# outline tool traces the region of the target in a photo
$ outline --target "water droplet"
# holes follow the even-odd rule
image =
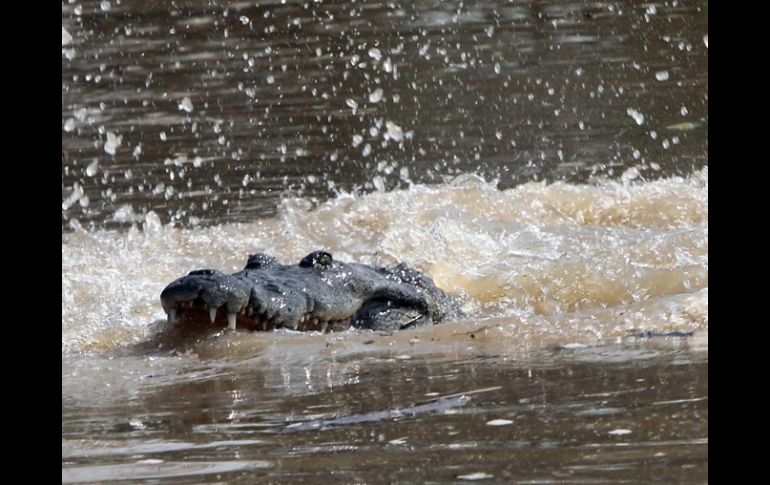
[[[404,138],[404,134],[401,127],[390,121],[386,121],[386,132],[383,138],[390,139],[396,142],[401,142]]]
[[[363,151],[362,152],[362,156],[366,157],[370,155],[372,150],[372,148],[370,144],[368,142],[364,147]]]
[[[627,110],[627,114],[634,119],[638,126],[643,124],[645,119],[643,114],[637,110],[632,108],[628,108]]]
[[[703,38],[704,45],[708,48],[708,35],[704,35]]]
[[[669,79],[669,75],[668,71],[665,70],[656,72],[655,76],[658,81],[665,81]]]
[[[107,139],[105,143],[104,148],[105,152],[111,155],[115,155],[116,149],[120,146],[122,141],[122,137],[117,135],[112,132],[106,132]]]
[[[684,106],[682,106],[680,110],[681,116],[686,116],[688,115],[688,111],[686,107]]]
[[[73,39],[70,33],[63,27],[62,28],[62,47],[71,43]]]
[[[410,182],[409,169],[408,167],[402,167],[399,171],[399,175],[401,179],[402,180],[406,182]]]
[[[631,167],[623,172],[621,175],[622,182],[626,184],[640,177],[640,171],[635,167]]]
[[[353,147],[357,147],[358,146],[363,142],[363,138],[361,135],[357,134],[353,136]]]
[[[111,9],[111,5],[109,1],[105,0],[104,0],[100,3],[100,7],[102,11],[108,11]]]
[[[347,99],[345,104],[354,110],[356,110],[358,106],[358,104],[355,100],[351,99]]]
[[[381,60],[382,55],[380,50],[376,48],[370,48],[368,52],[369,57],[377,61]]]
[[[512,424],[513,422],[512,420],[504,419],[493,419],[495,420],[488,421],[485,425],[492,426],[503,426]]]
[[[188,96],[182,99],[182,100],[178,105],[179,109],[187,112],[190,113],[193,111],[193,105],[191,100]]]
[[[64,126],[64,130],[67,132],[72,132],[75,128],[75,120],[72,118],[68,118],[65,122]]]
[[[370,93],[369,96],[369,102],[372,103],[376,103],[380,102],[383,98],[383,90],[379,88]]]
[[[90,177],[92,177],[97,173],[98,165],[98,159],[94,159],[86,168],[86,175]]]

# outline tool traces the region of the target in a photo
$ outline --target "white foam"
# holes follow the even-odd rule
[[[551,337],[563,344],[584,343],[590,339],[625,334],[632,330],[683,331],[708,329],[708,172],[705,168],[689,177],[646,182],[640,180],[583,185],[530,183],[503,191],[477,177],[464,177],[473,182],[433,186],[413,185],[407,190],[356,195],[343,193],[315,208],[304,199],[284,199],[277,217],[249,223],[185,229],[164,226],[153,212],[143,217],[121,206],[115,217],[123,221],[137,221],[145,227],[124,232],[75,230],[62,244],[62,344],[65,351],[111,348],[148,337],[150,323],[167,319],[158,301],[161,290],[174,279],[196,268],[215,268],[229,273],[242,269],[248,254],[260,251],[272,254],[284,262],[298,261],[313,249],[326,248],[339,260],[385,265],[404,261],[431,276],[438,285],[459,298],[470,318],[464,325],[470,331],[481,321],[503,319],[496,335],[508,348]],[[80,201],[83,189],[76,185],[62,204],[63,210]]]

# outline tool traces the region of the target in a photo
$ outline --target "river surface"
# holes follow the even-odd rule
[[[71,483],[126,480],[138,483],[468,483],[707,483],[708,475],[708,4],[702,1],[636,2],[490,1],[486,2],[188,1],[62,2],[62,482]],[[336,259],[383,265],[404,261],[424,272],[459,301],[466,316],[455,322],[391,334],[354,330],[324,335],[289,331],[214,333],[176,348],[152,350],[147,344],[166,324],[158,296],[166,284],[195,268],[239,271],[250,253],[261,251],[293,263],[314,249],[328,249]]]

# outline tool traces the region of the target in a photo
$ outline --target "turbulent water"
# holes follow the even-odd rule
[[[708,175],[707,168],[688,177],[649,181],[611,181],[590,185],[531,183],[503,191],[475,176],[461,176],[451,184],[436,186],[414,186],[407,190],[355,196],[344,194],[314,209],[303,199],[285,199],[277,218],[191,230],[164,226],[150,216],[142,231],[135,229],[126,233],[76,231],[63,237],[63,351],[68,352],[107,349],[148,338],[154,329],[146,323],[166,318],[157,300],[166,283],[195,268],[214,268],[229,272],[241,270],[249,253],[267,252],[286,262],[296,261],[315,248],[331,251],[337,259],[383,265],[404,261],[429,274],[439,286],[460,299],[471,322],[484,321],[492,344],[507,340],[501,349],[517,350],[534,340],[553,339],[565,343],[625,336],[633,331],[688,332],[707,328],[708,274]],[[244,335],[239,339],[264,342],[264,335]],[[421,351],[430,352],[430,346],[421,346]],[[303,351],[296,358],[307,358]]]
[[[704,0],[590,2],[539,0],[381,2],[376,0],[290,0],[250,2],[223,0],[66,0],[62,10],[62,482],[204,483],[704,483],[708,481],[708,5]],[[196,268],[240,271],[250,253],[265,252],[288,264],[320,248],[340,260],[385,265],[403,261],[427,274],[462,305],[464,317],[440,325],[389,334],[357,330],[327,334],[291,332],[223,332],[158,348],[157,334],[168,325],[158,297],[166,284]]]

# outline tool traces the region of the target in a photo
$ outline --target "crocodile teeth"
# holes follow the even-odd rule
[[[176,319],[176,315],[177,311],[175,308],[168,310],[168,322],[172,324],[175,323]]]
[[[228,327],[231,331],[236,329],[236,313],[228,313],[227,317],[228,321]]]
[[[209,312],[210,320],[212,324],[214,323],[216,318],[217,308],[212,306],[212,307],[209,308]]]

